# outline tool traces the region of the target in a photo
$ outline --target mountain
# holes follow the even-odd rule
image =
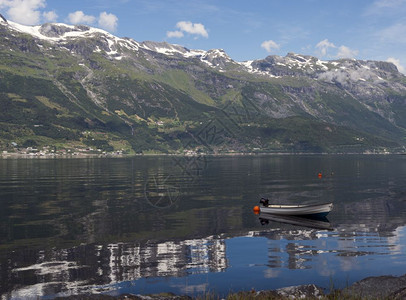
[[[347,59],[323,61],[315,57],[290,53],[286,57],[272,56],[259,60],[239,62],[233,60],[222,49],[194,50],[164,42],[138,42],[129,38],[120,38],[102,30],[83,25],[45,24],[38,26],[24,26],[0,17],[0,149],[12,151],[14,147],[45,147],[59,149],[80,149],[91,148],[103,151],[123,150],[128,153],[146,153],[150,152],[177,153],[186,151],[199,152],[331,152],[402,151],[405,144],[406,120],[406,78],[392,63]]]

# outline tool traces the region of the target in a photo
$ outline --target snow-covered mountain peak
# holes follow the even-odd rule
[[[161,42],[145,41],[140,44],[141,49],[142,48],[151,51],[163,54],[173,56],[171,55],[191,56],[187,54],[191,51],[190,50],[182,46],[176,44],[172,44],[165,42]]]
[[[207,51],[207,55],[211,55],[209,56],[220,58],[220,57],[228,59],[231,59],[228,55],[224,50],[225,49],[212,49]]]
[[[6,26],[12,32],[16,32],[30,35],[42,42],[46,42],[59,45],[63,49],[67,49],[74,53],[88,53],[88,50],[84,50],[83,46],[73,45],[71,43],[72,41],[86,39],[93,39],[94,52],[100,52],[104,51],[107,56],[119,60],[123,57],[123,52],[126,49],[132,51],[137,51],[139,48],[139,43],[131,39],[125,38],[119,38],[104,30],[84,25],[70,25],[62,23],[47,23],[42,25],[30,26],[22,25],[12,21],[8,21],[8,23],[2,23],[1,25]]]
[[[212,67],[220,68],[225,67],[226,64],[230,62],[234,62],[227,54],[223,49],[212,49],[207,51],[203,50],[192,50],[177,44],[172,44],[165,42],[159,42],[145,41],[140,44],[140,48],[162,54],[170,56],[176,56],[186,58],[195,58],[199,59],[204,63]]]
[[[199,50],[192,50],[182,46],[165,42],[157,42],[147,41],[140,43],[130,38],[119,38],[101,29],[83,25],[69,25],[61,23],[47,23],[42,25],[32,26],[23,25],[7,20],[0,14],[0,25],[10,30],[13,35],[17,32],[30,35],[39,40],[40,45],[42,41],[59,45],[61,49],[70,51],[74,54],[86,56],[93,52],[100,53],[110,59],[120,60],[126,57],[138,56],[140,50],[153,56],[147,59],[154,59],[154,53],[166,56],[167,58],[182,59],[193,59],[198,60],[207,66],[223,72],[231,69],[267,77],[304,76],[331,83],[338,83],[342,84],[362,81],[377,82],[395,75],[399,72],[393,63],[372,61],[362,61],[351,59],[344,59],[328,61],[324,61],[312,56],[293,53],[289,53],[285,56],[272,55],[262,59],[243,62],[235,62],[223,49]]]
[[[106,31],[100,29],[82,25],[69,25],[61,23],[47,23],[42,25],[32,26],[22,25],[15,22],[8,21],[10,28],[17,31],[31,35],[39,39],[48,41],[49,42],[59,42],[70,39],[75,38],[86,37],[90,37],[95,36],[99,34],[107,36],[111,38],[117,38]]]
[[[44,36],[50,38],[63,38],[67,32],[68,33],[72,34],[73,33],[79,34],[77,33],[85,33],[85,32],[90,30],[90,27],[81,25],[79,26],[70,26],[65,24],[47,23],[39,27],[39,33]]]
[[[157,42],[147,41],[139,43],[132,39],[128,38],[120,38],[115,36],[104,30],[84,25],[70,25],[62,23],[47,23],[42,25],[32,26],[23,25],[10,21],[8,23],[0,18],[4,24],[2,25],[7,25],[11,30],[30,35],[38,39],[52,43],[65,44],[75,39],[92,38],[97,37],[98,41],[95,48],[95,52],[105,51],[107,55],[112,56],[121,55],[120,50],[123,47],[130,50],[136,51],[140,48],[145,50],[163,54],[170,56],[179,55],[186,58],[191,57],[202,57],[207,51],[199,50],[190,50],[182,46],[165,42]]]
[[[81,39],[96,38],[93,42],[94,48],[94,52],[104,53],[111,58],[119,60],[128,55],[127,50],[134,51],[149,51],[165,55],[170,57],[189,58],[194,58],[198,59],[207,66],[222,70],[230,63],[235,63],[223,49],[199,50],[192,50],[182,46],[165,42],[161,42],[145,41],[141,43],[129,38],[120,38],[115,36],[104,30],[83,25],[70,25],[62,23],[47,23],[42,25],[32,26],[23,25],[10,21],[8,24],[3,21],[6,26],[11,30],[30,35],[42,41],[58,44],[74,53],[84,53],[82,46],[73,45],[69,45],[72,41]]]
[[[213,67],[222,69],[226,67],[228,63],[235,63],[228,55],[223,49],[211,49],[204,53],[204,54],[201,58],[202,62],[204,62],[209,65]]]

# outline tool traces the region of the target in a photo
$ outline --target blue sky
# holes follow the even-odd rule
[[[235,60],[240,61],[264,58],[268,55],[285,55],[289,52],[312,55],[328,60],[346,57],[350,58],[392,61],[403,71],[406,64],[406,0],[378,0],[374,1],[360,0],[239,0],[62,0],[0,0],[0,12],[11,20],[28,25],[35,25],[49,21],[73,24],[80,23],[102,28],[120,37],[130,37],[138,41],[165,41],[190,48],[207,50],[215,48],[222,48]]]

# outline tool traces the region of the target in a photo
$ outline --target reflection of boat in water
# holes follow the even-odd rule
[[[332,226],[328,219],[324,216],[313,217],[299,216],[288,216],[276,215],[260,212],[259,219],[262,225],[268,224],[270,220],[271,221],[288,224],[301,226],[318,229],[333,230]]]
[[[321,217],[322,216],[326,216],[333,208],[333,203],[310,204],[294,205],[270,204],[268,199],[262,198],[261,197],[259,209],[261,213],[268,213],[276,215],[293,216],[317,216]]]

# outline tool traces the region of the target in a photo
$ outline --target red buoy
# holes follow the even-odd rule
[[[254,206],[253,210],[255,214],[259,214],[260,213],[260,209],[259,206]]]

